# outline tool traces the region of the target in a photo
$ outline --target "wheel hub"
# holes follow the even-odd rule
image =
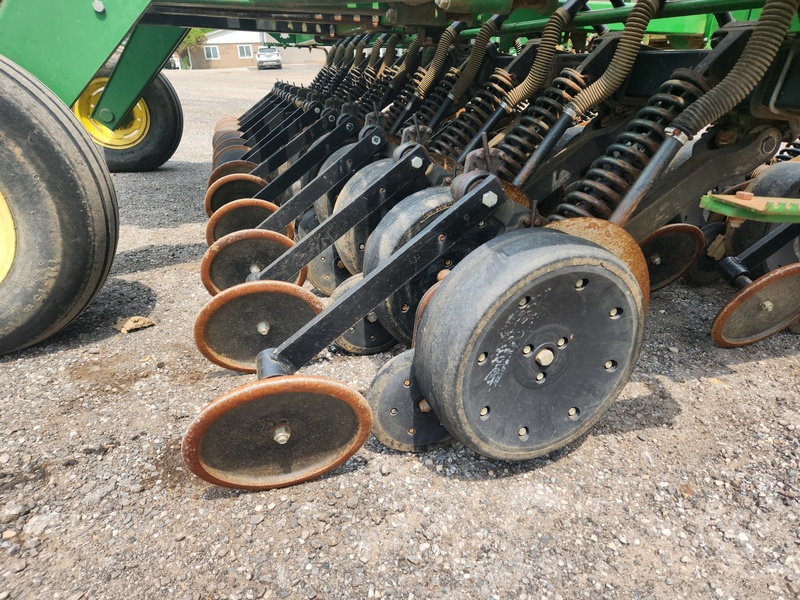
[[[108,77],[99,77],[92,80],[73,106],[73,112],[96,143],[104,147],[116,150],[123,150],[131,148],[138,144],[146,137],[151,125],[149,108],[144,100],[140,98],[131,110],[127,123],[112,130],[91,116],[101,96],[108,81]]]
[[[3,194],[0,191],[0,283],[2,283],[10,271],[16,254],[16,228],[12,214]]]

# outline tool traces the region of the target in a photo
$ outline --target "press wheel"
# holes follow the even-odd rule
[[[404,452],[423,452],[445,446],[452,442],[452,438],[420,391],[416,381],[413,364],[414,350],[407,350],[391,359],[381,368],[372,382],[366,397],[372,411],[373,421],[372,432],[376,439],[389,448]]]
[[[329,246],[310,262],[307,268],[307,279],[313,286],[315,290],[324,296],[331,296],[339,285],[352,276],[346,268],[337,253],[334,246]]]
[[[341,182],[327,193],[323,195],[315,201],[314,208],[318,221],[322,222],[330,216],[332,210],[337,196],[342,189],[346,182]],[[323,161],[318,170],[319,173],[323,172],[329,167],[336,162],[356,145],[355,141],[354,143],[347,144],[338,149]]]
[[[284,235],[267,230],[249,229],[231,233],[213,243],[206,252],[201,262],[201,279],[207,290],[213,295],[231,287],[247,281],[247,277],[264,269],[294,246],[294,242]],[[292,283],[301,286],[305,280],[307,267],[303,267]]]
[[[675,223],[663,226],[646,237],[640,244],[646,260],[650,277],[650,290],[654,291],[667,286],[683,276],[697,261],[702,255],[706,240],[702,231],[696,226],[683,223]]]
[[[292,375],[261,380],[238,387],[208,404],[191,424],[183,439],[182,446],[183,459],[190,471],[202,479],[216,485],[240,489],[263,490],[289,486],[315,478],[336,468],[353,455],[363,444],[369,434],[372,422],[369,406],[361,395],[341,383],[322,377]]]
[[[490,217],[468,232],[446,252],[411,278],[375,308],[375,313],[383,326],[399,341],[407,346],[411,346],[417,307],[423,295],[437,280],[438,273],[442,270],[451,268],[477,247],[496,236],[503,228],[503,224]],[[437,187],[423,190],[410,195],[391,209],[369,237],[364,254],[363,266],[365,274],[369,274],[390,258],[392,254],[449,208],[455,202],[448,187]]]
[[[711,336],[716,345],[727,348],[732,348],[747,345],[766,338],[792,325],[800,316],[800,263],[795,263],[770,271],[738,292],[717,314],[712,325]]]
[[[222,164],[213,170],[208,180],[207,185],[209,187],[214,184],[217,180],[227,175],[238,174],[248,174],[259,165],[252,162],[243,160],[236,160]]]
[[[383,215],[379,213],[373,213],[372,215],[348,231],[335,242],[336,249],[344,264],[351,273],[356,274],[362,271],[364,252],[369,235],[379,223]],[[333,212],[338,212],[353,202],[360,196],[374,183],[381,180],[394,163],[393,159],[381,159],[364,167],[355,173],[343,187],[336,200]]]
[[[444,279],[421,318],[415,348],[414,366],[420,389],[444,425],[455,438],[482,455],[501,460],[524,460],[550,453],[583,435],[606,411],[627,382],[639,354],[643,338],[644,305],[640,285],[626,264],[612,253],[588,241],[546,229],[516,231],[496,238],[469,255]]]
[[[194,326],[195,343],[202,354],[212,362],[228,369],[245,372],[255,372],[255,361],[258,353],[267,348],[277,347],[317,315],[323,308],[319,299],[306,290],[290,283],[275,281],[258,281],[245,283],[225,290],[210,300],[199,312]]]
[[[299,218],[295,221],[295,241],[299,242],[305,236],[319,225],[314,209],[310,208]]]
[[[253,175],[240,173],[228,175],[220,178],[209,187],[205,195],[204,201],[206,212],[209,217],[223,205],[235,200],[254,197],[257,193],[267,185],[267,181],[259,177]]]
[[[251,229],[255,229],[273,213],[278,210],[278,206],[273,203],[263,200],[250,198],[237,200],[224,205],[211,216],[206,226],[206,241],[210,245],[231,233]],[[290,239],[294,238],[294,225],[290,223],[285,230],[285,236]]]
[[[370,312],[335,341],[335,345],[348,353],[356,355],[372,355],[390,349],[398,342],[381,324],[374,312]],[[333,303],[363,280],[363,274],[358,274],[350,277],[338,286],[331,296],[331,300]]]

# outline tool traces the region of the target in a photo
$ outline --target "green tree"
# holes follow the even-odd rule
[[[214,30],[210,28],[192,28],[187,34],[176,50],[181,58],[182,65],[185,69],[189,67],[188,53],[191,48],[202,45],[206,39],[206,33]]]

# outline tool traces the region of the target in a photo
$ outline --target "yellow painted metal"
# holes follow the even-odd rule
[[[16,230],[14,220],[9,207],[2,192],[0,192],[0,282],[1,284],[10,271],[16,254]]]
[[[127,122],[112,130],[90,116],[99,100],[108,81],[108,77],[96,77],[89,84],[73,105],[73,111],[95,142],[104,147],[116,150],[122,150],[132,148],[138,144],[146,137],[150,127],[150,118],[149,109],[145,101],[141,97],[133,107]]]

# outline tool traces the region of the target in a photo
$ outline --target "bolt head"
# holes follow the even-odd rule
[[[418,169],[422,167],[423,163],[423,162],[422,158],[417,156],[418,157],[413,157],[411,160],[411,165],[414,169]]]
[[[377,146],[378,145],[380,144],[381,140],[379,136],[376,135],[371,138],[371,140],[372,144]]]
[[[497,204],[498,198],[497,194],[491,191],[485,193],[482,197],[482,204],[489,208],[493,207]]]
[[[774,309],[774,305],[771,301],[767,300],[763,302],[762,302],[759,307],[762,311],[768,312],[772,312]]]
[[[282,445],[286,444],[289,440],[291,436],[290,427],[282,426],[275,429],[273,436],[274,441],[279,444]]]
[[[554,360],[555,356],[553,352],[549,348],[545,348],[538,352],[534,360],[539,366],[546,367],[550,365]]]
[[[114,112],[107,108],[102,108],[98,113],[99,119],[105,122],[111,122],[114,118]]]

